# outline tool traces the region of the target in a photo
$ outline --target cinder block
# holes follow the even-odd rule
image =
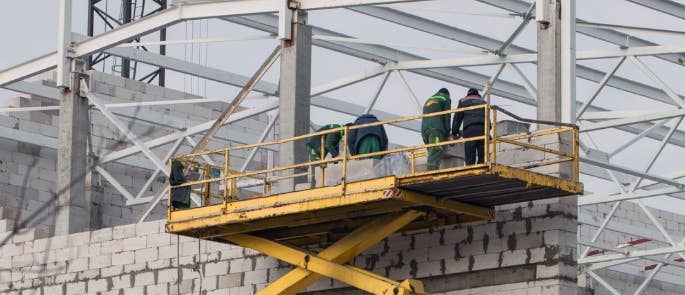
[[[267,270],[256,270],[254,271],[249,271],[244,273],[244,278],[243,283],[246,284],[250,284],[265,283],[268,281],[267,278]]]
[[[152,222],[145,222],[136,224],[136,235],[140,237],[141,236],[155,234],[160,232],[160,227],[159,225],[160,221],[154,221]]]
[[[123,265],[130,264],[134,263],[134,260],[135,256],[133,251],[124,251],[126,252],[121,252],[112,254],[112,264],[115,265]]]
[[[237,259],[230,260],[230,273],[238,273],[252,271],[252,260],[243,258],[239,258]]]
[[[84,282],[75,282],[71,283],[67,283],[66,286],[66,295],[78,295],[86,293],[86,283]]]
[[[204,265],[204,273],[206,276],[210,276],[223,275],[228,273],[228,269],[229,263],[228,261],[221,261],[213,263],[208,263]]]
[[[137,250],[146,248],[146,237],[144,236],[138,236],[136,237],[128,238],[123,240],[123,250],[126,251]]]
[[[23,248],[21,244],[8,243],[6,244],[0,248],[0,256],[5,257],[10,257],[19,255],[23,254]]]
[[[486,254],[482,255],[474,256],[474,262],[472,270],[476,271],[478,270],[491,269],[499,267],[499,253],[492,253],[490,254]]]
[[[158,249],[156,248],[147,248],[143,249],[140,249],[135,251],[135,263],[142,263],[150,261],[153,261],[158,259]]]
[[[98,269],[108,267],[112,265],[112,259],[111,254],[105,254],[101,255],[92,257],[89,258],[89,269]]]
[[[147,236],[147,247],[158,247],[163,246],[170,245],[171,241],[171,235],[164,233],[161,233],[157,234],[152,234]]]
[[[87,284],[87,292],[94,293],[92,292],[97,292],[106,291],[108,288],[108,284],[106,279],[97,279],[95,280],[89,280]]]
[[[18,268],[25,267],[33,265],[34,260],[33,259],[33,255],[31,254],[24,254],[26,255],[21,255],[12,257],[12,268]]]
[[[241,286],[242,278],[243,274],[241,273],[230,273],[232,274],[223,275],[218,277],[218,289],[224,289],[236,287]]]
[[[115,240],[128,238],[133,237],[136,235],[136,224],[132,224],[128,225],[113,227],[112,230],[112,238]]]
[[[171,267],[171,259],[162,259],[158,260],[152,261],[147,262],[147,265],[148,269],[152,270],[155,269],[159,269]]]
[[[114,266],[103,268],[100,271],[101,277],[109,277],[121,275],[123,272],[123,266],[121,265],[114,265]]]
[[[166,246],[162,246],[157,249],[159,249],[158,254],[159,259],[177,258],[178,254],[177,249],[178,251],[177,245],[168,245]]]
[[[136,287],[132,288],[124,289],[123,292],[124,295],[145,295],[145,288],[143,287]]]
[[[178,270],[174,268],[175,269],[168,269],[158,270],[157,273],[157,284],[162,283],[177,282],[178,278]]]
[[[101,253],[104,254],[108,254],[115,253],[123,251],[123,240],[120,240],[115,239],[111,240],[102,242],[101,247]]]
[[[93,231],[91,233],[90,241],[91,243],[95,243],[112,240],[112,228],[104,228],[99,230]]]
[[[90,232],[88,231],[84,231],[86,232],[82,232],[68,235],[67,238],[67,246],[70,247],[77,246],[86,245],[89,243],[90,239]]]
[[[78,258],[67,262],[68,265],[67,270],[70,273],[76,272],[83,271],[88,269],[88,258]]]
[[[123,289],[132,287],[131,286],[131,280],[132,282],[131,274],[125,274],[118,276],[114,276],[110,278],[112,286],[112,290]]]
[[[135,273],[134,280],[134,286],[143,286],[155,284],[155,277],[154,272],[150,271],[146,272],[144,272],[136,274]]]

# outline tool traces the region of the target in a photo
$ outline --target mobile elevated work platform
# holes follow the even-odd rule
[[[373,294],[427,294],[420,281],[408,279],[400,282],[345,264],[356,256],[395,232],[492,219],[495,205],[581,194],[584,186],[578,181],[578,128],[572,125],[524,120],[497,107],[483,106],[415,116],[359,126],[348,126],[276,141],[220,149],[180,156],[170,160],[182,162],[186,168],[203,177],[177,186],[170,186],[171,190],[187,187],[201,199],[200,206],[188,209],[174,210],[169,205],[167,231],[171,233],[234,244],[253,249],[296,266],[292,271],[261,290],[259,294],[293,294],[302,290],[323,276],[335,279]],[[487,136],[451,140],[439,143],[397,148],[373,154],[352,156],[347,153],[347,136],[350,130],[382,124],[388,126],[402,122],[418,121],[425,117],[481,109],[487,115],[485,130],[491,130]],[[319,136],[343,131],[343,149],[339,157],[292,165],[242,172],[230,169],[231,154]],[[486,151],[483,164],[465,166],[457,161],[445,162],[439,170],[425,171],[421,160],[427,148],[440,146],[447,149],[471,140],[484,140]],[[381,155],[390,158],[393,153],[395,158],[406,159],[408,169],[398,172],[370,174],[360,177],[353,174],[373,169],[373,161],[362,158]],[[539,124],[539,131],[502,135],[497,122],[498,113],[513,120]],[[307,176],[316,178],[314,185],[306,181],[302,190],[273,192],[272,184],[285,180],[300,179]],[[251,197],[241,197],[249,186],[259,182],[261,193]],[[223,166],[213,166],[206,162],[208,156],[223,160]],[[313,245],[324,249],[316,254],[301,247]]]

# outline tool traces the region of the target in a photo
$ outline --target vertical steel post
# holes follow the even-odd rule
[[[576,118],[576,27],[576,0],[561,0],[561,67],[561,121],[565,123],[574,123]]]
[[[126,24],[132,21],[132,0],[122,0],[122,24]],[[126,58],[122,58],[121,72],[121,76],[125,78],[130,78],[130,60]]]
[[[162,87],[166,86],[165,85],[165,69],[160,67],[158,70],[159,71],[158,78],[158,85]],[[159,40],[162,41],[166,41],[166,32],[167,34],[166,28],[162,28],[160,31],[160,36]],[[166,55],[166,45],[160,45],[159,50],[159,54],[163,56]],[[167,0],[162,0],[158,3],[162,6],[161,7],[162,10],[167,9]]]
[[[57,52],[58,56],[57,63],[57,69],[56,86],[62,88],[72,88],[77,89],[77,87],[72,87],[70,80],[71,60],[68,56],[68,52],[71,44],[72,12],[72,0],[60,0],[59,7],[58,37]]]
[[[295,11],[293,20],[291,24],[292,40],[283,40],[280,64],[279,94],[280,98],[279,109],[279,134],[281,138],[288,138],[309,133],[311,89],[311,61],[312,39],[312,29],[307,23],[307,13],[303,11]],[[300,163],[307,163],[309,158],[306,146],[302,140],[285,142],[279,145],[279,166],[283,167]],[[307,181],[305,177],[299,177],[279,180],[279,194],[294,190],[295,184]],[[306,171],[306,167],[294,169],[293,174],[298,174]],[[287,173],[287,170],[280,173]]]

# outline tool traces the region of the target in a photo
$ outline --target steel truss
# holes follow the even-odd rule
[[[39,73],[58,68],[58,78],[66,75],[73,60],[86,57],[111,56],[247,89],[277,97],[277,85],[266,81],[248,82],[250,77],[165,56],[161,45],[160,54],[132,47],[114,47],[181,22],[194,19],[217,18],[264,32],[282,39],[290,39],[284,26],[292,20],[292,9],[309,10],[342,8],[427,34],[473,47],[477,56],[431,59],[398,49],[412,45],[360,39],[312,25],[313,45],[378,64],[361,72],[312,87],[312,106],[349,115],[372,111],[382,119],[391,119],[399,116],[374,108],[389,76],[395,74],[400,78],[410,103],[420,110],[421,105],[405,73],[410,73],[466,87],[478,87],[504,99],[530,106],[537,105],[537,88],[519,64],[536,64],[538,55],[535,51],[516,45],[517,37],[535,21],[535,3],[517,0],[475,0],[499,9],[507,15],[521,20],[506,40],[497,40],[478,33],[440,23],[408,12],[400,6],[386,6],[413,0],[301,0],[290,3],[276,0],[189,1],[160,10],[143,18],[130,17],[131,23],[120,26],[111,25],[107,31],[84,40],[65,30],[70,22],[70,0],[63,0],[59,50],[0,72],[0,86],[7,89],[59,100],[59,89],[24,80]],[[615,63],[605,71],[579,64],[575,64],[575,77],[597,84],[588,98],[573,102],[573,89],[569,92],[572,107],[577,107],[575,118],[582,129],[585,156],[581,158],[581,173],[589,177],[611,182],[617,187],[608,193],[591,193],[579,199],[579,225],[597,228],[591,240],[579,240],[579,262],[589,277],[612,293],[618,294],[618,290],[596,271],[606,269],[644,277],[644,282],[633,292],[638,295],[654,280],[683,285],[684,278],[662,270],[669,268],[682,268],[684,238],[672,234],[641,200],[657,196],[670,196],[676,199],[685,199],[685,187],[679,179],[685,177],[685,169],[662,174],[651,171],[655,163],[664,156],[665,148],[685,148],[685,132],[679,127],[685,115],[685,98],[665,82],[656,68],[645,62],[645,57],[654,57],[671,64],[682,65],[685,54],[685,46],[663,45],[625,33],[635,31],[650,33],[648,29],[598,23],[577,19],[579,26],[570,28],[574,32],[617,46],[613,49],[575,51],[575,61],[615,59]],[[127,191],[102,166],[113,161],[153,170],[155,176],[168,173],[164,164],[184,141],[196,146],[191,135],[204,133],[212,127],[214,120],[191,126],[151,119],[146,122],[180,130],[155,139],[142,141],[122,123],[122,118],[137,116],[127,108],[145,105],[181,103],[202,103],[211,99],[106,104],[94,94],[86,91],[84,95],[106,118],[133,142],[134,146],[100,155],[100,165],[95,169],[118,190],[130,205],[148,203],[147,212],[138,219],[143,220],[163,195],[164,190],[152,196],[144,196],[151,180],[136,194]],[[323,95],[378,76],[382,79],[368,105],[359,105]],[[645,103],[659,103],[660,109],[617,109],[598,106],[607,88],[621,90],[641,97]],[[637,228],[614,221],[621,202],[634,201],[654,226],[653,230]],[[658,141],[657,150],[651,154],[645,167],[636,167],[630,163],[616,163],[617,157],[636,144],[647,140]],[[685,20],[685,5],[668,0],[626,0],[679,20]],[[591,135],[606,130],[618,130],[635,136],[612,150],[592,141]],[[0,136],[56,148],[57,141],[38,135],[2,127]],[[266,102],[261,106],[232,113],[223,125],[277,109],[277,102]],[[621,233],[642,241],[639,245],[624,240],[626,247],[602,244],[600,239],[606,231]],[[248,138],[219,132],[215,137],[245,142],[264,141],[276,122],[273,118],[258,138]],[[648,85],[616,74],[627,64],[634,66],[652,83]],[[583,213],[584,206],[612,203],[612,209],[603,219]],[[466,67],[496,65],[498,70],[490,77]],[[419,125],[411,123],[400,123],[395,126],[418,133]],[[173,144],[161,159],[153,150],[165,144]],[[55,110],[49,107],[0,110],[0,112]],[[514,75],[519,83],[499,78],[504,71]],[[319,255],[327,261],[319,261],[324,265],[335,259],[335,255],[326,256],[324,251]],[[142,153],[149,162],[143,163],[131,157]],[[254,156],[252,152],[240,170],[245,169]],[[149,115],[142,111],[136,119],[144,120]],[[273,251],[290,251],[270,244]],[[573,45],[563,53],[572,55]],[[104,22],[113,20],[102,15]],[[162,7],[165,1],[154,1]],[[249,243],[251,237],[240,242]],[[430,1],[420,4],[430,6]]]

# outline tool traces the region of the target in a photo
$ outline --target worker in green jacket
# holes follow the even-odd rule
[[[450,131],[450,114],[445,114],[423,118],[421,130],[423,142],[427,144],[439,143],[445,141]],[[449,95],[449,91],[445,88],[441,88],[437,93],[426,100],[423,107],[423,114],[427,114],[449,110],[451,109],[451,100]],[[440,162],[444,150],[444,146],[438,146],[436,147],[428,147],[427,150],[428,157],[427,162],[427,170],[434,170],[439,169]]]
[[[330,154],[332,158],[339,157],[339,145],[341,138],[342,140],[343,132],[341,129],[339,132],[329,133],[322,135],[315,136],[311,137],[307,145],[309,151],[310,157],[310,161],[317,161],[322,159],[328,154]],[[327,130],[344,127],[344,124],[327,124],[318,129],[317,132],[325,131]],[[321,141],[321,136],[325,136],[324,141],[324,145],[323,154],[322,156]]]

